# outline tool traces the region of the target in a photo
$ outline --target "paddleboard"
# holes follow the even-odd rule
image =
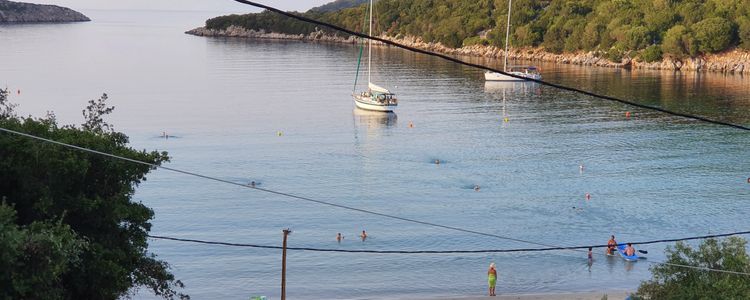
[[[624,244],[619,244],[617,247],[617,249],[621,257],[627,261],[636,261],[640,258],[639,257],[636,252],[635,254],[631,256],[626,255],[625,252],[626,245]]]

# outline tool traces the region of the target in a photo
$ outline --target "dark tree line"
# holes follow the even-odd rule
[[[598,51],[617,61],[627,53],[647,61],[656,61],[664,55],[680,58],[718,52],[734,47],[750,49],[750,0],[514,0],[511,18],[512,30],[511,44],[515,47],[544,47],[547,51],[555,53],[582,51]],[[508,6],[505,0],[382,0],[375,4],[376,32],[396,36],[417,36],[428,42],[439,42],[451,48],[477,44],[503,46]],[[312,32],[316,27],[267,12],[255,14],[224,16],[208,20],[206,24],[209,28],[222,29],[232,25],[258,30],[297,34]],[[310,10],[303,15],[362,32],[366,31],[366,4],[333,11]]]

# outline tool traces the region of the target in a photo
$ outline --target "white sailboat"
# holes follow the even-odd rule
[[[372,83],[371,79],[372,49],[372,40],[368,40],[368,90],[353,95],[355,105],[359,108],[374,111],[393,112],[397,106],[398,102],[396,95],[385,88]],[[373,9],[373,0],[370,0],[369,11],[369,35],[372,36],[373,17],[372,13]],[[356,78],[355,80],[355,90],[356,88]],[[361,50],[360,52],[360,59],[361,57]]]
[[[508,0],[508,14],[506,30],[505,48],[504,55],[505,53],[503,71],[511,74],[530,79],[541,80],[542,77],[537,68],[533,66],[512,66],[508,69],[508,49],[509,41],[510,23],[512,0]],[[525,79],[510,76],[496,72],[487,71],[485,74],[485,80],[490,81],[525,81]]]

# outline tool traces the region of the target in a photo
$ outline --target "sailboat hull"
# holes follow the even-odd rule
[[[500,73],[492,72],[485,72],[485,80],[488,81],[527,81],[524,79],[508,76]],[[541,75],[537,74],[528,73],[520,72],[509,72],[512,74],[531,79],[541,80]]]
[[[397,106],[397,104],[383,104],[372,101],[369,97],[365,97],[360,95],[353,95],[355,105],[359,108],[372,111],[389,112],[393,112]]]

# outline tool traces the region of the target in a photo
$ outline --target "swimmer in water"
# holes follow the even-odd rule
[[[249,185],[254,188],[255,186],[256,188],[256,182],[255,181],[251,181]]]
[[[440,164],[440,160],[439,159],[435,159],[435,164],[439,164],[438,165]]]
[[[364,229],[360,235],[360,237],[363,243],[366,240],[367,236],[367,235],[365,231]]]
[[[590,266],[593,262],[593,256],[592,247],[589,247],[588,250],[588,263]]]
[[[609,255],[613,255],[613,252],[617,246],[617,242],[615,241],[615,237],[613,234],[610,239],[607,243],[607,254]]]
[[[583,172],[585,168],[583,164],[582,164],[580,165],[579,166],[579,171],[582,172]]]
[[[480,190],[480,186],[475,184],[473,188],[475,191],[479,191]]]
[[[341,243],[341,242],[344,238],[342,234],[341,233],[337,233],[336,239],[339,244]]]

